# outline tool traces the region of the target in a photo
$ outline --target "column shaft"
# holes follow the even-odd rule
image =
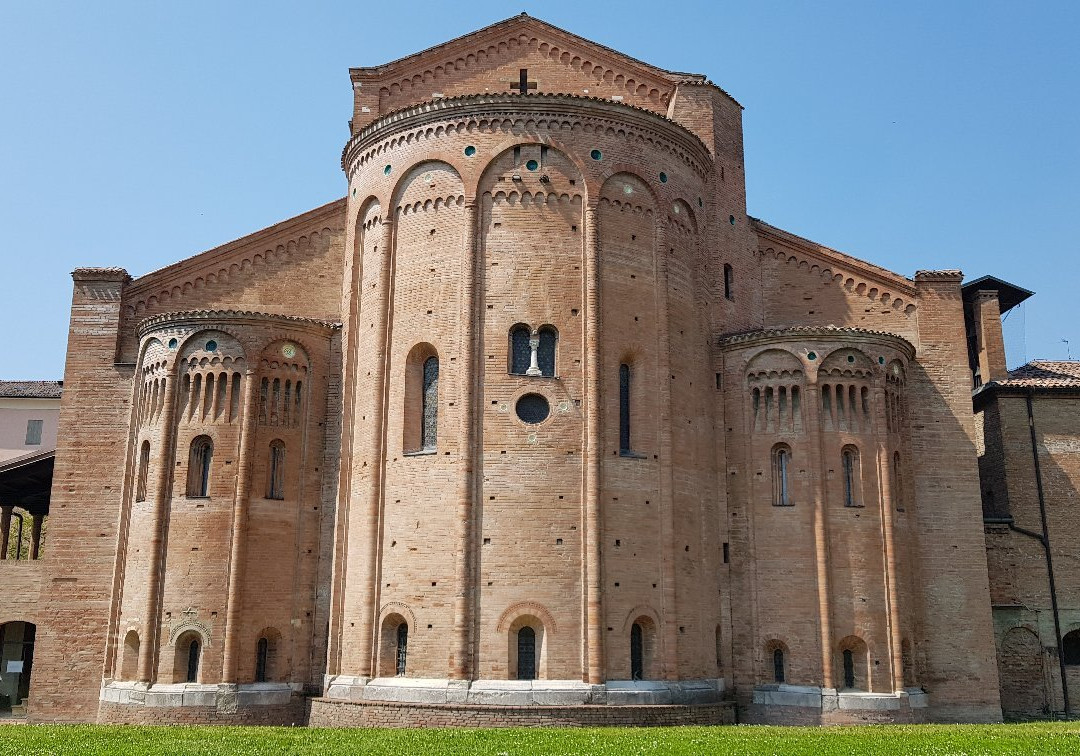
[[[457,551],[455,569],[454,625],[449,674],[450,679],[469,679],[474,673],[471,646],[472,627],[474,622],[473,589],[476,469],[478,456],[478,429],[477,343],[480,327],[477,305],[477,242],[478,206],[473,200],[465,205],[465,237],[461,284],[460,369],[459,395],[460,421],[458,432],[458,452],[460,456],[460,466],[457,484],[457,516],[455,524],[455,547]]]
[[[365,500],[362,516],[357,524],[357,534],[364,540],[359,584],[360,606],[355,664],[355,672],[363,676],[376,677],[374,645],[377,634],[379,590],[379,556],[381,549],[381,518],[385,456],[387,369],[389,358],[389,317],[392,285],[392,265],[394,240],[394,225],[391,217],[382,220],[383,234],[375,291],[377,299],[373,320],[370,382],[365,385],[371,393],[372,411],[366,445],[362,452],[362,469],[366,468]]]
[[[821,402],[819,387],[815,385],[807,385],[808,421],[808,437],[817,442],[808,444],[809,468],[813,473],[813,532],[815,548],[815,567],[817,587],[818,618],[821,648],[822,686],[829,689],[835,688],[829,583],[828,546],[828,505],[824,483],[826,473],[823,455],[825,442],[820,412]]]
[[[36,514],[32,516],[31,542],[30,547],[30,559],[35,560],[39,559],[40,553],[42,527],[44,514]]]
[[[602,684],[605,675],[602,600],[602,562],[601,533],[602,521],[600,508],[602,429],[600,330],[601,321],[600,300],[600,248],[597,207],[590,205],[585,209],[585,270],[586,316],[585,323],[586,397],[584,496],[585,520],[585,562],[587,683]]]
[[[232,684],[237,683],[240,618],[243,598],[241,590],[246,552],[246,537],[257,415],[255,386],[257,379],[255,370],[247,370],[241,395],[242,401],[239,447],[240,453],[237,468],[233,508],[232,536],[229,567],[223,661],[222,683]]]
[[[893,691],[903,689],[903,666],[899,603],[897,585],[898,577],[894,529],[894,514],[896,510],[891,483],[891,464],[885,418],[885,390],[876,385],[873,390],[875,432],[880,498],[880,513],[882,529],[885,581],[887,589],[887,614]]]
[[[10,531],[13,507],[9,505],[0,507],[0,560],[6,560],[8,555]]]
[[[165,545],[164,530],[173,477],[174,448],[176,428],[176,394],[179,377],[175,374],[165,377],[164,406],[158,450],[151,463],[157,471],[152,498],[152,513],[148,551],[147,593],[143,613],[140,652],[138,670],[138,681],[151,684],[156,676],[158,637],[160,629],[162,566]]]
[[[656,326],[659,418],[659,460],[660,468],[659,491],[660,531],[663,552],[661,562],[661,608],[662,625],[658,630],[662,639],[661,650],[662,665],[661,672],[665,679],[677,679],[678,665],[676,622],[677,571],[675,567],[676,554],[674,520],[674,488],[673,453],[670,339],[668,281],[669,233],[665,222],[658,217],[654,262],[655,266],[657,322]]]

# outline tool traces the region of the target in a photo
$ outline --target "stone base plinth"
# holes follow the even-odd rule
[[[346,701],[337,699],[317,698],[310,701],[309,725],[319,727],[556,727],[635,726],[714,725],[734,724],[734,705],[729,702],[693,705],[599,705],[593,704],[562,706],[542,705],[517,706],[505,705],[434,704],[376,701]]]

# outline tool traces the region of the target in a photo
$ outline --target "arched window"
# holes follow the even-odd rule
[[[860,498],[860,492],[861,474],[858,451],[854,446],[846,446],[842,451],[842,465],[844,489],[844,506],[849,507],[856,507],[861,505]]]
[[[190,451],[187,484],[187,497],[208,497],[210,471],[213,451],[213,443],[209,436],[199,436],[192,440]]]
[[[726,299],[734,301],[734,276],[733,267],[729,264],[724,264],[724,295]]]
[[[269,651],[269,640],[265,637],[260,637],[257,643],[257,649],[255,675],[255,682],[267,682],[267,667]]]
[[[1065,664],[1071,666],[1080,665],[1080,630],[1073,630],[1065,635],[1062,640],[1062,652]]]
[[[791,449],[783,444],[778,444],[773,448],[772,463],[773,491],[773,506],[794,506],[790,485]]]
[[[516,680],[536,680],[536,634],[534,628],[527,626],[522,626],[517,633],[517,669]]]
[[[140,639],[137,631],[131,630],[125,636],[123,652],[121,660],[121,666],[120,679],[125,680],[134,680],[137,675],[138,659],[140,648]]]
[[[782,648],[776,647],[773,651],[772,657],[773,665],[773,671],[774,683],[785,683],[785,665],[784,652]]]
[[[531,363],[532,350],[530,345],[531,333],[530,328],[522,323],[513,327],[510,332],[510,373],[520,375],[526,375]]]
[[[855,673],[855,667],[854,654],[851,649],[844,649],[842,653],[843,657],[843,678],[844,688],[850,689],[855,687],[856,678]]]
[[[868,647],[862,639],[856,636],[848,636],[840,642],[839,647],[842,666],[840,671],[844,689],[869,690],[870,672]]]
[[[630,398],[631,382],[631,367],[624,363],[619,365],[619,434],[620,452],[631,452]]]
[[[635,622],[631,628],[630,642],[631,676],[631,680],[642,680],[644,676],[644,635],[642,627],[639,623]]]
[[[185,681],[191,683],[197,682],[200,659],[200,644],[198,639],[192,639],[187,649],[187,660]]]
[[[267,476],[267,499],[275,499],[280,500],[284,499],[285,445],[281,439],[276,439],[270,443]]]
[[[431,356],[424,361],[423,367],[422,424],[422,450],[435,450],[437,441],[438,384],[439,376],[439,360],[437,356]]]
[[[406,672],[408,637],[408,624],[403,622],[397,626],[396,635],[396,645],[395,668],[396,676],[400,677],[404,676]]]
[[[144,440],[141,446],[140,451],[135,500],[138,502],[145,501],[147,493],[147,483],[150,452],[150,444],[149,440]]]
[[[554,377],[556,373],[556,350],[558,339],[558,333],[553,326],[543,326],[538,330],[537,363],[541,375],[547,377]]]

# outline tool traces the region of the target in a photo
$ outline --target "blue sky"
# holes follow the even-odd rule
[[[71,282],[68,272],[80,265],[120,265],[136,276],[343,196],[339,158],[352,105],[347,67],[383,63],[523,11],[668,69],[705,73],[744,104],[749,211],[773,224],[910,276],[919,268],[962,268],[970,279],[990,273],[1038,292],[1005,322],[1011,366],[1035,358],[1064,359],[1068,347],[1080,358],[1080,330],[1073,303],[1080,230],[1080,2],[798,2],[620,3],[548,2],[393,3],[47,2],[0,2],[0,226],[4,275],[0,305],[0,379],[56,378],[62,376]]]

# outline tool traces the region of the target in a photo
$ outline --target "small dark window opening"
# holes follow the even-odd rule
[[[270,445],[270,451],[268,473],[267,499],[284,500],[285,444],[280,440],[273,440]]]
[[[843,651],[843,662],[844,688],[855,688],[855,669],[853,652],[850,648]]]
[[[510,335],[511,347],[511,358],[510,373],[524,376],[529,369],[531,360],[530,331],[526,325],[520,325],[513,328]]]
[[[255,682],[267,682],[267,663],[269,646],[267,638],[263,637],[258,640],[255,677]]]
[[[200,645],[198,640],[192,640],[188,647],[188,654],[186,676],[186,682],[193,683],[197,681],[200,657]]]
[[[723,563],[729,563],[729,543],[725,542],[722,544],[723,558]]]
[[[422,449],[431,450],[436,448],[437,438],[437,415],[439,364],[438,357],[433,356],[424,361],[423,368],[422,415]]]
[[[729,264],[724,264],[724,295],[726,299],[733,301],[734,297],[733,284],[734,286],[734,276],[733,267]]]
[[[25,438],[25,445],[41,445],[42,441],[43,420],[37,419],[27,420],[27,426]]]
[[[629,452],[631,448],[630,403],[631,375],[630,366],[624,363],[619,366],[619,412],[620,452]]]
[[[848,507],[853,507],[858,505],[856,494],[856,473],[858,462],[857,452],[850,448],[843,450],[842,458],[844,485],[844,505]]]
[[[138,502],[145,501],[147,493],[147,487],[148,471],[150,452],[150,441],[144,440],[141,446],[139,464],[136,494],[135,500]]]
[[[536,680],[536,634],[532,627],[524,626],[517,633],[517,680]]]
[[[558,335],[554,328],[546,326],[540,329],[539,334],[539,340],[537,356],[538,358],[538,365],[542,376],[549,377],[554,377],[556,368],[556,348]]]
[[[773,461],[773,477],[774,493],[773,502],[775,506],[789,506],[794,503],[791,496],[789,474],[790,470],[791,454],[790,450],[783,446],[779,446],[774,452]]]
[[[633,623],[631,630],[630,644],[631,670],[631,680],[642,680],[644,671],[643,666],[644,646],[642,626],[638,623]]]
[[[773,652],[773,670],[774,682],[779,683],[785,683],[784,653],[781,648],[775,648]]]
[[[1066,634],[1062,641],[1062,651],[1065,664],[1071,666],[1080,665],[1080,630],[1075,630]]]
[[[397,676],[401,677],[405,675],[406,670],[408,639],[408,624],[403,622],[398,626],[396,636],[396,661],[395,672]]]
[[[189,463],[187,490],[187,497],[204,497],[208,496],[209,479],[213,450],[212,440],[206,436],[200,436],[192,441]]]

